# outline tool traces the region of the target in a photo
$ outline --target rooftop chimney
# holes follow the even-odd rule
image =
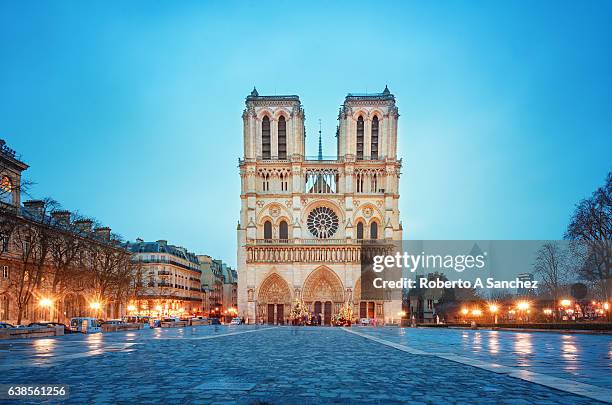
[[[32,215],[34,215],[38,217],[42,217],[44,210],[45,203],[41,200],[28,200],[23,203],[26,211],[27,211]]]
[[[77,228],[78,229],[83,232],[91,232],[92,230],[93,221],[86,219],[82,219],[80,220],[74,221],[74,223]]]
[[[101,239],[105,241],[110,241],[111,228],[107,227],[100,227],[95,229],[95,234]]]
[[[167,240],[158,240],[157,243],[162,246],[166,246],[167,244]]]
[[[71,215],[70,211],[65,210],[62,210],[58,211],[52,211],[51,216],[56,223],[60,225],[67,226],[70,224],[70,219]]]

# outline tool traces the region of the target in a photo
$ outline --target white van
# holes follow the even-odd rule
[[[95,318],[85,317],[74,317],[76,318],[71,318],[70,325],[71,332],[90,333],[97,333],[102,331],[101,324],[99,320]]]

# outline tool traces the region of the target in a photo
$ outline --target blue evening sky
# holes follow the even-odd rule
[[[242,113],[245,97],[255,84],[260,94],[299,94],[307,115],[307,154],[316,154],[318,119],[323,121],[324,154],[334,154],[337,110],[347,92],[380,92],[387,83],[400,108],[399,149],[403,162],[401,182],[401,215],[407,239],[554,239],[562,236],[575,204],[603,183],[612,165],[612,27],[612,1],[434,2],[264,2],[80,2],[7,0],[0,3],[0,135],[30,166],[25,175],[37,184],[30,191],[32,197],[52,196],[67,208],[91,215],[128,239],[164,240],[236,264],[236,225],[240,207],[237,159],[242,153]]]

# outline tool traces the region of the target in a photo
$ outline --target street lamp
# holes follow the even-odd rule
[[[51,307],[53,303],[53,301],[49,298],[43,298],[39,301],[39,305],[44,308],[49,309],[49,320],[51,320]]]
[[[136,307],[133,305],[128,305],[127,310],[129,311],[127,312],[132,312],[136,310]]]
[[[90,308],[94,310],[95,312],[95,316],[98,317],[98,312],[101,307],[101,306],[100,302],[95,301],[90,303]]]
[[[490,304],[489,306],[489,310],[494,316],[494,323],[497,324],[498,322],[497,314],[499,309],[497,305],[495,304]]]
[[[568,299],[564,299],[560,301],[561,306],[566,307],[570,306],[572,303],[572,301]]]

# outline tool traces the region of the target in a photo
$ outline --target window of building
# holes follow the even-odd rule
[[[272,238],[272,224],[270,221],[266,221],[264,224],[264,239],[267,240],[271,240]]]
[[[5,175],[3,175],[0,180],[0,200],[5,203],[12,204],[13,202],[13,188],[12,183],[9,177]]]
[[[5,266],[4,264],[2,274],[3,278],[9,278],[9,268],[6,264]]]
[[[262,176],[262,191],[269,191],[270,189],[270,174],[268,173],[263,173]]]
[[[427,309],[429,310],[433,310],[433,301],[432,299],[428,299],[427,302]]]
[[[263,117],[262,124],[262,158],[267,160],[271,159],[271,149],[270,126],[270,121],[267,115]]]
[[[372,119],[371,140],[371,159],[375,160],[378,159],[378,149],[379,127],[379,121],[377,116],[374,116],[373,121]]]
[[[286,121],[284,116],[281,116],[278,121],[278,159],[287,159],[287,153],[286,130]]]
[[[372,222],[370,226],[370,239],[378,239],[378,226],[377,222]]]
[[[9,318],[9,308],[10,310],[9,303],[9,299],[7,295],[3,295],[1,299],[0,300],[0,320],[8,320]]]
[[[357,239],[360,240],[364,239],[364,226],[363,222],[358,222],[357,225]]]
[[[288,191],[288,179],[289,175],[286,173],[281,173],[280,175],[281,191]]]
[[[286,221],[281,221],[279,225],[279,238],[282,241],[286,242],[288,239],[288,225]]]
[[[356,148],[357,160],[363,160],[364,154],[363,155],[364,145],[364,120],[362,116],[359,116],[357,122],[357,133]]]
[[[0,234],[0,248],[2,253],[7,252],[9,247],[9,237],[6,235],[4,235]]]

